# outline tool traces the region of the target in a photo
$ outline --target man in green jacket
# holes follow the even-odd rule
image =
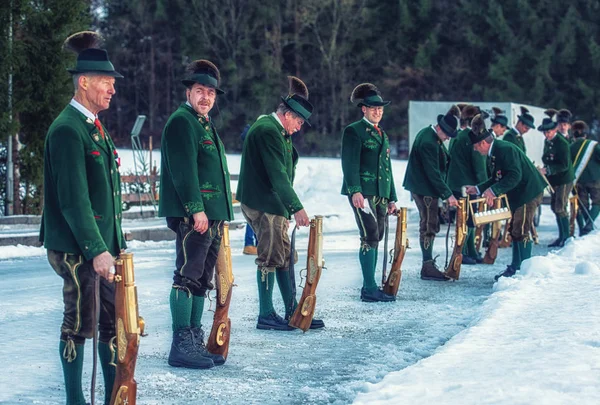
[[[588,234],[594,227],[594,222],[600,212],[600,145],[594,140],[587,139],[589,128],[584,121],[575,121],[572,125],[572,132],[574,140],[570,147],[571,156],[573,164],[574,172],[576,192],[579,202],[579,212],[577,218],[581,236]]]
[[[159,216],[166,217],[167,226],[176,233],[176,268],[170,293],[173,337],[168,363],[173,367],[208,368],[225,363],[223,356],[211,354],[206,350],[201,322],[206,293],[213,288],[214,270],[220,246],[224,222],[233,220],[232,198],[230,187],[230,179],[224,147],[209,114],[214,105],[217,94],[224,94],[219,87],[221,80],[219,70],[212,62],[205,60],[195,60],[187,66],[186,77],[181,81],[186,87],[186,101],[170,116],[163,130],[161,144],[161,185],[159,205]]]
[[[443,141],[457,136],[458,120],[453,106],[446,114],[437,115],[437,124],[426,127],[417,134],[411,150],[404,180],[403,187],[412,193],[420,215],[419,238],[423,261],[421,272],[421,279],[444,281],[449,280],[438,268],[433,257],[433,247],[435,236],[440,230],[438,211],[438,203],[440,199],[446,200],[450,206],[458,206],[458,203],[451,190],[446,183],[449,155]]]
[[[383,238],[385,230],[385,217],[396,210],[395,202],[397,198],[394,184],[391,164],[389,139],[386,133],[379,125],[384,113],[384,107],[391,102],[383,100],[378,89],[372,83],[364,83],[357,86],[352,92],[350,100],[362,110],[363,118],[345,127],[342,138],[342,169],[344,176],[341,193],[347,196],[354,213],[360,235],[359,259],[363,276],[363,284],[360,297],[363,302],[395,301],[395,297],[384,293],[378,287],[375,277],[379,243]]]
[[[504,134],[503,141],[510,142],[514,144],[521,150],[526,154],[526,146],[523,137],[529,130],[535,128],[534,122],[534,118],[526,107],[520,106],[521,114],[517,116],[518,120],[516,126],[512,127]]]
[[[551,196],[551,209],[555,214],[560,236],[553,242],[548,245],[548,247],[562,247],[569,236],[569,219],[567,209],[569,194],[572,190],[574,177],[569,142],[563,135],[557,134],[557,116],[550,110],[546,113],[550,116],[544,119],[538,129],[546,137],[542,159],[544,166],[542,173],[546,175],[549,183],[553,187],[553,192]]]
[[[507,129],[508,125],[508,118],[500,108],[496,107],[492,107],[493,115],[490,120],[492,124],[491,126],[491,130],[494,136],[497,138],[504,135]]]
[[[236,196],[241,203],[242,213],[255,232],[258,240],[257,249],[257,279],[259,299],[259,314],[257,322],[257,329],[284,330],[292,330],[288,323],[297,305],[297,301],[293,292],[289,268],[291,244],[287,233],[289,226],[289,220],[293,214],[297,227],[310,225],[310,220],[293,187],[295,170],[298,159],[298,153],[292,142],[292,135],[300,130],[304,123],[311,125],[308,121],[313,111],[313,106],[308,100],[308,88],[298,77],[289,76],[289,92],[272,114],[260,116],[250,128],[245,139],[242,155],[240,174]],[[285,319],[278,315],[273,306],[272,296],[275,277],[285,305]],[[312,319],[311,330],[325,326],[322,320]]]
[[[481,154],[490,157],[492,172],[492,177],[480,184],[466,187],[467,192],[482,195],[487,199],[488,206],[492,206],[494,198],[503,194],[507,195],[512,215],[510,226],[512,241],[512,263],[501,273],[495,277],[496,281],[501,277],[512,277],[520,268],[522,261],[531,257],[532,243],[530,239],[530,231],[533,224],[533,217],[542,199],[542,194],[546,185],[544,180],[527,156],[515,145],[509,142],[495,139],[494,135],[486,129],[484,120],[481,115],[474,118],[470,135],[474,149]]]
[[[469,184],[477,184],[487,179],[486,170],[486,158],[475,151],[473,149],[469,136],[471,121],[476,114],[480,111],[479,107],[469,105],[462,110],[466,115],[467,127],[459,131],[456,137],[452,139],[453,146],[449,153],[450,157],[447,179],[447,183],[453,194],[456,199],[463,198],[462,187]],[[466,218],[468,230],[466,242],[463,247],[463,255],[462,264],[472,265],[483,261],[475,246],[475,227],[469,211]],[[464,119],[461,114],[461,121]]]
[[[574,137],[570,135],[571,124],[572,114],[568,109],[561,109],[556,113],[557,119],[557,132],[560,134],[571,143],[574,142]]]
[[[97,321],[99,336],[98,352],[105,382],[105,404],[109,403],[115,376],[115,367],[111,365],[110,341],[115,335],[115,291],[110,270],[117,255],[126,247],[121,228],[121,194],[117,152],[108,132],[100,123],[97,114],[108,108],[115,93],[115,78],[122,78],[109,61],[107,52],[99,47],[101,39],[95,32],[85,31],[69,36],[64,45],[78,54],[76,66],[68,71],[73,75],[75,93],[71,101],[50,126],[45,140],[44,163],[44,209],[39,240],[46,246],[49,263],[64,282],[63,293],[64,309],[59,348],[66,390],[66,403],[70,405],[82,405],[86,403],[82,389],[82,373],[85,340],[93,337]],[[99,302],[95,303],[96,288],[99,288]],[[101,315],[96,319],[96,309]]]

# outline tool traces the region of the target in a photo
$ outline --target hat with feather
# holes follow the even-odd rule
[[[470,125],[471,121],[476,115],[480,113],[480,108],[474,105],[472,105],[468,104],[461,109],[461,114],[460,118],[463,125]]]
[[[557,112],[557,122],[560,123],[569,123],[571,122],[572,114],[568,109],[562,109]]]
[[[522,106],[520,107],[521,113],[522,114],[518,115],[517,116],[518,120],[528,127],[532,129],[535,129],[534,118],[526,107]]]
[[[496,107],[492,107],[492,110],[494,114],[491,119],[492,124],[498,124],[503,126],[506,127],[508,126],[508,119],[504,113],[500,108]]]
[[[482,114],[477,114],[473,119],[471,123],[471,128],[469,132],[469,137],[472,144],[476,144],[482,141],[488,137],[494,135],[485,127],[485,116]]]
[[[214,88],[217,94],[224,94],[225,92],[219,88],[220,82],[220,73],[217,67],[211,62],[207,60],[202,59],[196,60],[188,64],[186,68],[186,77],[181,81],[186,87],[190,88],[197,83],[212,88]]]
[[[452,105],[446,114],[438,114],[437,119],[438,124],[443,131],[448,137],[453,138],[457,136],[459,122],[456,114],[461,112],[456,105]]]
[[[543,119],[542,124],[536,129],[541,132],[549,131],[555,129],[558,125],[557,118],[558,114],[557,110],[553,109],[548,109],[543,112],[547,115],[547,117]]]
[[[575,138],[579,138],[587,136],[589,133],[589,128],[587,124],[583,121],[579,120],[574,122],[573,122],[571,130],[573,135]]]
[[[63,47],[74,52],[78,55],[75,67],[67,69],[71,74],[94,73],[117,78],[124,78],[121,74],[115,71],[113,64],[109,60],[107,50],[99,48],[102,42],[102,38],[98,33],[91,31],[83,31],[71,35],[64,42]]]
[[[286,97],[282,97],[282,101],[291,109],[303,119],[306,124],[311,125],[309,119],[313,110],[313,105],[308,101],[309,95],[308,88],[302,80],[294,76],[288,76],[289,88],[288,94]]]
[[[350,96],[350,101],[360,107],[364,106],[369,107],[387,106],[392,102],[388,101],[384,101],[381,96],[380,92],[376,86],[370,83],[362,83],[355,87]]]

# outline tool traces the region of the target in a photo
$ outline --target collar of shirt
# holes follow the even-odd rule
[[[513,126],[514,127],[511,127],[513,130],[517,135],[518,136],[522,136],[522,135],[518,130],[517,128]]]
[[[495,143],[494,139],[490,145],[489,151],[488,152],[488,156],[490,156],[491,158],[492,153],[492,149],[494,145],[494,141]]]
[[[363,115],[363,120],[369,124],[370,125],[374,127],[378,124],[375,124],[371,122],[365,117]]]
[[[70,102],[71,107],[72,106],[80,112],[86,117],[92,120],[93,122],[98,117],[95,115],[89,110],[81,104],[74,99],[73,98]]]
[[[271,112],[271,116],[274,117],[274,118],[285,131],[285,128],[282,123],[278,116],[274,111],[272,114]]]
[[[208,122],[210,121],[210,116],[203,116],[197,113],[197,111],[193,109],[192,105],[188,102],[190,101],[186,101],[186,105],[188,106],[198,114],[198,117],[203,119]]]

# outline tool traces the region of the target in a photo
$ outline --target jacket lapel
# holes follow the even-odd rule
[[[377,140],[377,142],[381,144],[382,142],[382,137],[384,136],[380,136],[375,128],[364,120],[363,121],[365,128],[366,133]]]

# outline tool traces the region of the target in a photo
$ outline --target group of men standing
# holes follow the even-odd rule
[[[115,334],[114,287],[110,270],[115,257],[126,247],[121,227],[121,203],[118,153],[109,135],[98,119],[98,112],[108,109],[115,90],[115,78],[120,78],[94,32],[81,32],[68,38],[65,45],[77,53],[77,65],[71,71],[75,87],[74,98],[50,127],[45,143],[44,210],[40,239],[47,248],[50,265],[64,280],[63,298],[65,307],[59,346],[68,404],[85,404],[81,384],[84,342],[99,328],[99,351],[108,405],[115,375],[108,343]],[[222,90],[219,68],[207,59],[190,62],[183,81],[186,99],[169,118],[162,133],[161,194],[158,211],[176,235],[175,269],[169,295],[173,337],[168,363],[175,367],[208,368],[225,363],[223,356],[212,354],[205,348],[202,321],[206,292],[214,288],[213,277],[225,222],[233,219],[230,176],[223,144],[209,114]],[[547,183],[525,155],[521,136],[533,125],[533,119],[524,109],[515,128],[508,131],[503,141],[495,138],[507,128],[508,118],[498,113],[492,119],[492,131],[487,130],[481,113],[475,106],[454,106],[448,113],[437,116],[437,123],[420,131],[413,145],[403,186],[412,193],[420,215],[419,240],[423,258],[422,279],[447,280],[433,260],[433,243],[440,226],[438,212],[440,199],[455,207],[462,190],[491,199],[506,192],[512,209],[513,262],[502,275],[511,276],[531,253],[530,229],[533,216]],[[249,129],[244,143],[236,198],[240,201],[243,215],[257,235],[257,285],[259,301],[258,329],[291,330],[288,321],[298,305],[290,278],[291,244],[288,232],[292,215],[297,227],[310,225],[309,217],[293,187],[298,155],[291,138],[310,118],[313,111],[307,86],[297,77],[289,76],[289,90],[271,114],[259,116]],[[386,104],[375,84],[365,83],[356,86],[349,99],[361,110],[362,118],[345,128],[342,139],[343,194],[347,196],[360,233],[359,260],[363,276],[360,298],[366,302],[393,301],[396,297],[383,293],[375,280],[378,247],[385,230],[386,216],[395,212],[397,197],[392,171],[388,134],[379,126]],[[555,189],[553,208],[558,220],[564,216],[564,200],[572,188],[560,186],[573,181],[571,161],[587,163],[579,174],[575,169],[579,197],[592,199],[588,221],[581,219],[582,233],[589,229],[600,209],[598,177],[600,158],[597,145],[585,140],[586,128],[577,123],[572,126],[576,141],[569,148],[563,135],[556,134],[556,118],[547,118],[540,128],[547,134],[546,175]],[[471,223],[465,262],[481,260],[473,246],[473,227]],[[276,281],[285,305],[282,317],[274,308],[272,297]],[[312,319],[311,330],[325,327],[322,320]],[[451,138],[450,152],[443,143]]]

